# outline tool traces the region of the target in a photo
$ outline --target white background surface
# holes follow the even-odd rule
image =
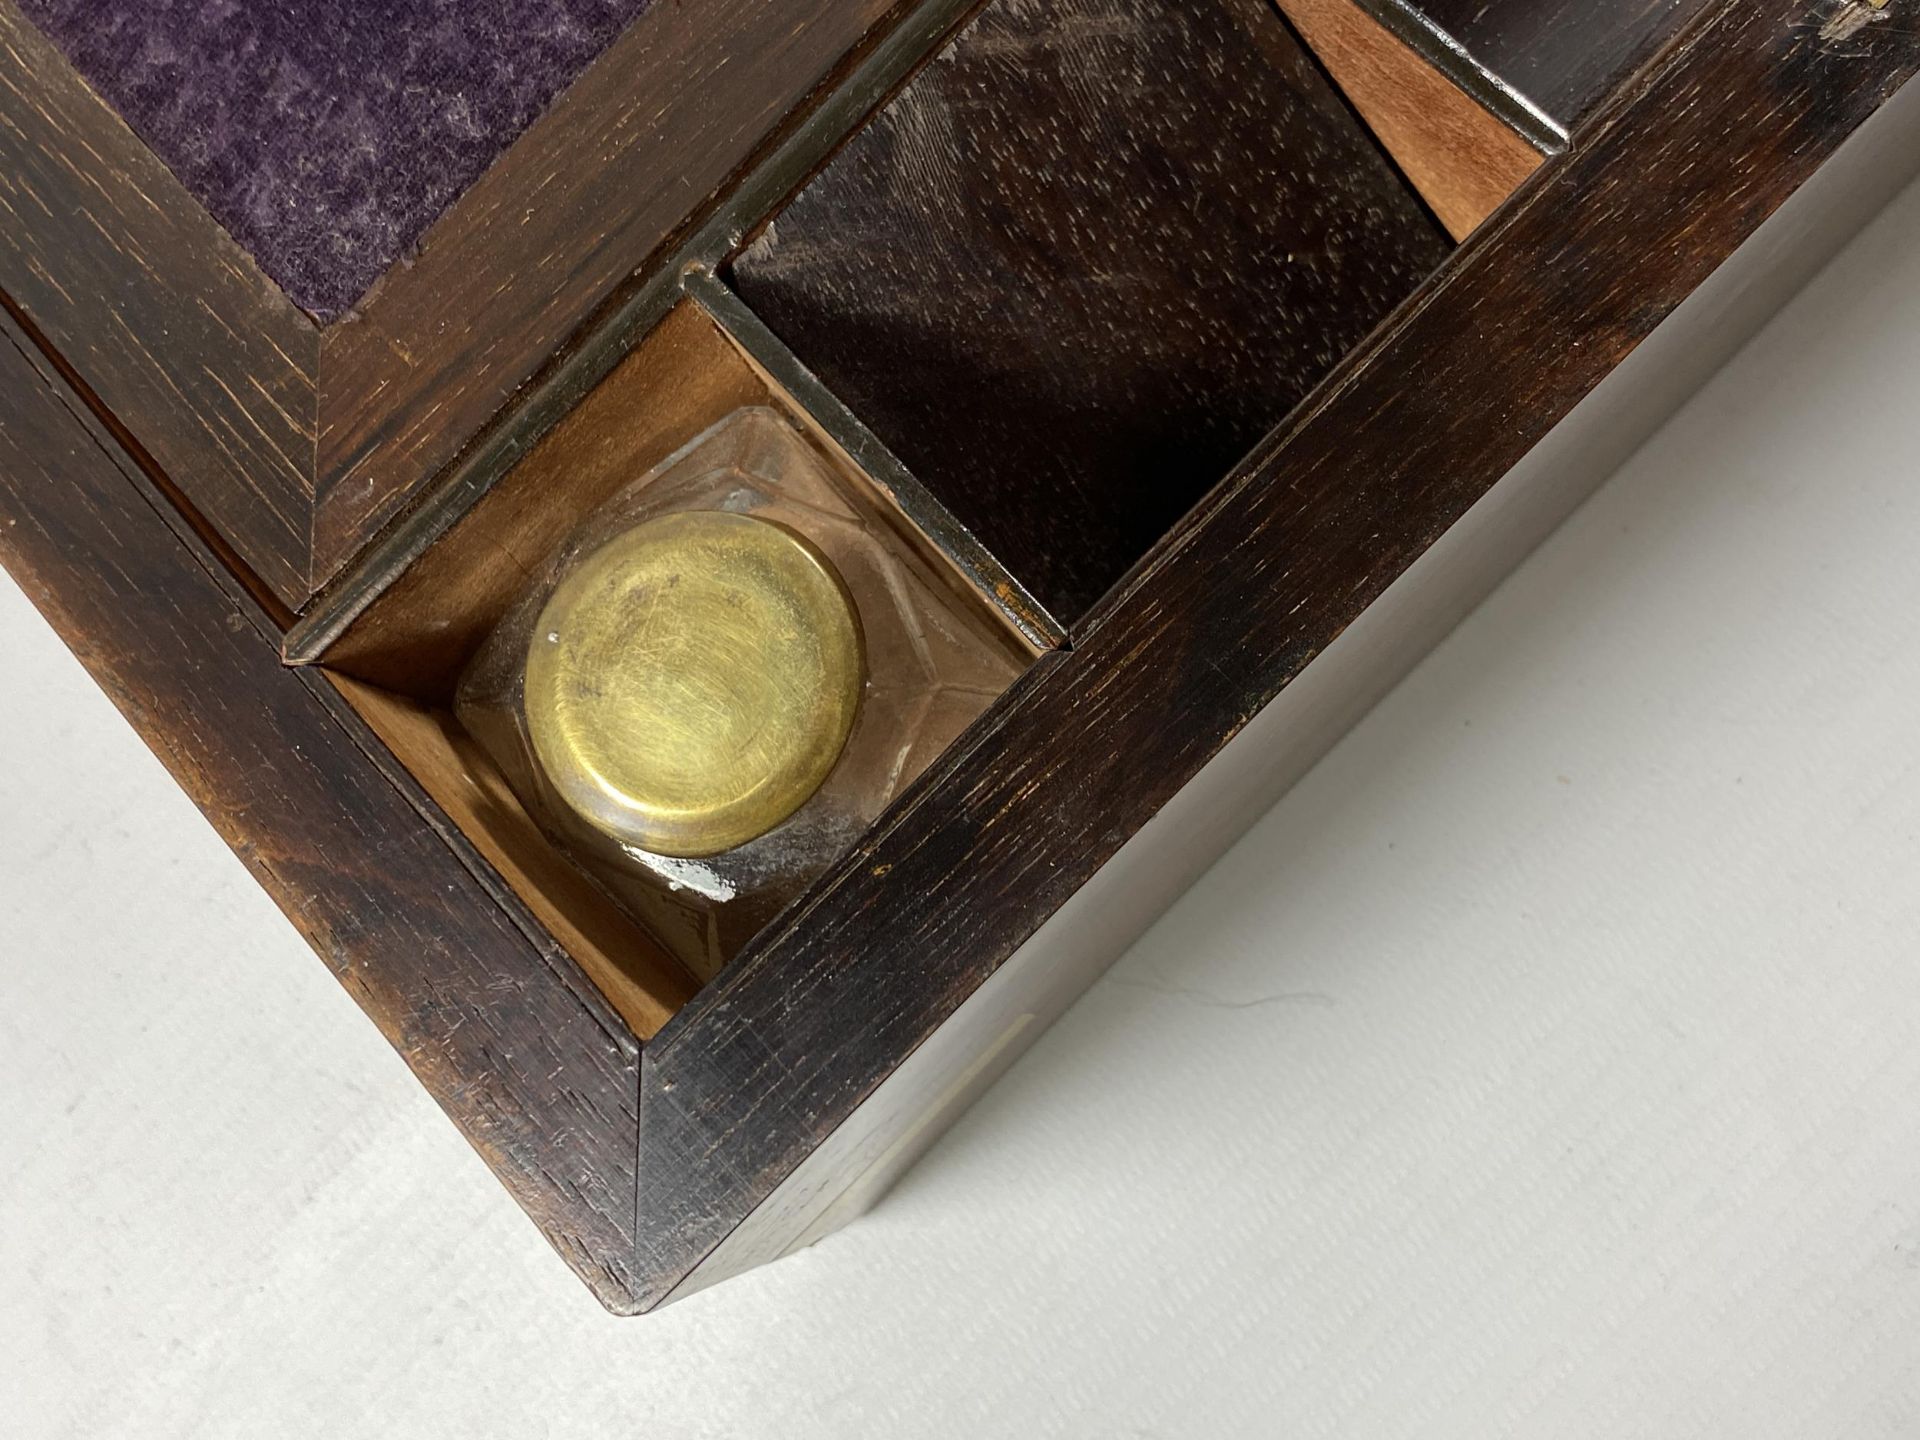
[[[1920,189],[1905,197],[1206,878],[866,1220],[803,1255],[636,1322],[604,1317],[11,585],[0,589],[0,1416],[21,1437],[1022,1437],[1879,1437],[1920,1433]]]

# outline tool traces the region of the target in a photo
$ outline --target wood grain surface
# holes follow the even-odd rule
[[[122,417],[183,492],[285,603],[298,604],[307,595],[307,536],[314,491],[319,337],[311,325],[9,0],[0,0],[0,290],[26,311],[113,412]]]
[[[651,6],[432,228],[355,309],[323,329],[292,305],[9,0],[0,0],[0,288],[17,304],[283,604],[296,612],[493,419],[616,289],[646,265],[893,15],[902,0],[676,0]]]
[[[1819,33],[1840,7],[1829,0],[1733,0],[1695,35],[1684,60],[1598,118],[1585,141],[1467,244],[1425,295],[1361,352],[1089,618],[1074,649],[1029,678],[771,935],[664,1029],[643,1057],[640,1245],[657,1275],[692,1269],[718,1246],[1130,836],[1621,360],[1920,66],[1920,25],[1878,24],[1836,44]]]
[[[1070,625],[1445,256],[1447,241],[1266,0],[995,0],[787,206],[733,267],[733,284],[769,326],[1058,619]]]
[[[1544,154],[1440,72],[1352,0],[1277,0],[1279,7],[1387,152],[1455,239],[1464,239],[1542,164]]]
[[[0,320],[0,562],[467,1136],[572,1267],[610,1307],[631,1308],[634,1279],[633,1220],[638,1044],[571,959],[526,917],[501,903],[497,879],[448,841],[432,806],[318,675],[281,666],[275,631],[144,482],[6,318]]]
[[[322,359],[320,456],[313,544],[315,584],[324,583],[500,409],[619,283],[643,267],[894,10],[899,0],[681,0],[653,5],[429,232],[416,260],[393,269],[355,313],[328,330]]]

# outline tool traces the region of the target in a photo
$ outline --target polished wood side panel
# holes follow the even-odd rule
[[[1696,34],[1686,57],[1599,118],[1585,140],[1467,245],[1425,296],[1347,365],[1091,617],[1073,652],[1043,667],[910,793],[873,835],[770,936],[676,1017],[648,1049],[643,1077],[640,1249],[649,1273],[640,1300],[655,1304],[708,1255],[1131,836],[1563,417],[1920,66],[1920,27],[1877,24],[1839,43],[1821,37],[1837,5],[1796,0],[1733,0]]]
[[[1483,66],[1515,89],[1568,130],[1574,127],[1622,80],[1654,53],[1689,18],[1706,7],[1707,0],[1371,0],[1376,5],[1396,5],[1415,13],[1449,36]]]
[[[497,880],[447,842],[431,807],[318,674],[282,668],[273,629],[134,471],[11,324],[0,318],[0,560],[358,1003],[370,1015],[572,1267],[610,1307],[631,1309],[638,1044],[570,959],[527,920],[499,902]]]
[[[391,271],[358,310],[329,329],[322,359],[320,457],[313,539],[315,584],[322,583],[359,550],[547,360],[617,284],[638,269],[758,151],[769,135],[837,70],[898,4],[898,0],[676,0],[651,7],[429,233],[418,258]]]
[[[0,287],[82,374],[104,403],[134,426],[141,443],[281,600],[295,607],[307,597],[307,534],[313,494],[319,342],[316,330],[8,0],[0,0]]]
[[[1920,171],[1920,85],[1911,85],[1876,115],[1724,265],[1262,711],[757,1206],[672,1293],[672,1300],[807,1245],[865,1212],[991,1081],[1014,1062],[1061,1012],[1543,539],[1710,378]]]
[[[1352,0],[1276,0],[1280,8],[1379,141],[1455,239],[1465,239],[1542,164],[1542,152],[1468,94]]]
[[[733,284],[769,327],[1058,620],[1070,625],[1448,253],[1448,242],[1266,0],[993,0],[773,221],[732,267]]]

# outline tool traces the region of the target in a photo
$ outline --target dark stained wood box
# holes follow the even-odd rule
[[[809,0],[637,0],[523,74],[479,19],[459,61],[393,43],[425,72],[451,138],[367,176],[259,153],[232,116],[304,115],[323,139],[355,117],[310,51],[311,75],[204,107],[168,67],[216,57],[223,86],[274,55],[272,31],[147,34],[113,3],[0,1],[0,558],[603,1303],[639,1312],[794,1248],[859,1212],[1328,744],[1920,164],[1920,31],[1909,0]],[[450,714],[453,681],[533,565],[601,499],[739,406],[770,405],[871,484],[915,543],[1011,618],[1033,665],[834,868],[710,983],[696,986],[548,847]],[[300,177],[325,172],[335,228],[288,238]]]

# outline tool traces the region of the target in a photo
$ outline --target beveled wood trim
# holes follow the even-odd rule
[[[1275,0],[1279,7],[1432,211],[1457,241],[1469,235],[1542,164],[1544,153],[1351,0]]]
[[[747,233],[810,176],[844,138],[963,22],[980,0],[914,0],[855,57],[850,73],[812,101],[728,193],[640,277],[616,291],[615,297],[461,452],[314,601],[288,632],[285,649],[289,663],[312,663],[472,509],[646,339],[683,296],[683,277],[689,268],[713,269],[737,253]]]
[[[309,594],[305,556],[314,482],[319,337],[311,324],[9,0],[0,0],[0,289],[20,306],[113,411],[135,426],[141,443],[282,601],[295,606]]]
[[[329,329],[322,351],[320,455],[311,568],[316,589],[357,553],[594,311],[616,285],[640,268],[737,173],[776,128],[837,70],[898,6],[898,0],[679,0],[652,5],[428,232],[416,258],[389,271],[368,298]]]
[[[12,2],[0,0],[0,274],[0,285],[281,602],[296,612],[490,421],[619,287],[665,248],[857,53],[918,0],[675,0],[650,6],[437,222],[356,308],[324,328],[292,304]]]
[[[928,773],[863,843],[752,950],[668,1024],[643,1056],[639,1245],[653,1278],[690,1273],[1159,808],[1566,414],[1920,66],[1920,26],[1879,24],[1837,44],[1820,36],[1838,6],[1827,0],[1722,0],[1529,185],[1094,613],[1069,652],[1044,664]],[[673,1290],[651,1277],[638,1298],[651,1306]]]
[[[565,952],[500,901],[496,880],[448,841],[434,810],[318,674],[280,665],[277,632],[4,315],[0,319],[0,561],[244,863],[382,1031],[572,1268],[611,1309],[632,1310],[638,1044]]]

